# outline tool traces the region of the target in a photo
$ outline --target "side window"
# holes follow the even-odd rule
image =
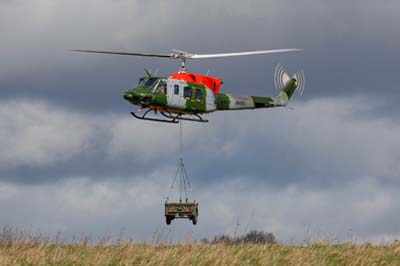
[[[180,85],[176,84],[174,86],[174,93],[175,95],[179,95],[179,86]]]
[[[184,98],[190,99],[192,96],[192,89],[189,87],[184,87]]]
[[[161,88],[160,87],[160,92],[165,95],[167,94],[167,84],[165,82],[161,82],[160,86]]]
[[[198,101],[202,101],[203,97],[203,95],[201,89],[196,89],[195,94],[195,99]]]
[[[156,88],[155,91],[155,93],[160,93],[165,95],[167,92],[167,84],[164,82],[160,82]]]

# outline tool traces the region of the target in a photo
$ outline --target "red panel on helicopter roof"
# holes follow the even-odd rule
[[[215,94],[218,94],[222,82],[220,79],[213,77],[205,76],[197,74],[189,73],[174,73],[169,76],[169,78],[173,79],[180,80],[206,86],[207,87],[212,90]]]

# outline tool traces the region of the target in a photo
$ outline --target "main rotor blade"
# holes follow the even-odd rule
[[[174,54],[156,54],[138,53],[133,53],[119,52],[105,51],[87,50],[72,50],[70,51],[79,52],[93,53],[106,54],[118,55],[137,56],[150,57],[169,58],[174,58]]]
[[[133,56],[154,57],[163,58],[176,59],[180,59],[184,60],[189,59],[200,59],[211,58],[230,57],[237,56],[254,55],[265,54],[278,53],[287,52],[300,51],[303,49],[277,49],[275,50],[266,50],[256,51],[238,52],[230,53],[208,54],[193,54],[177,50],[173,50],[174,53],[168,54],[160,54],[138,53],[117,52],[109,51],[85,50],[70,50],[72,51],[77,52],[96,53],[103,54],[122,55]]]
[[[238,52],[230,53],[210,54],[193,54],[188,56],[188,58],[193,59],[213,58],[224,57],[242,56],[249,55],[268,54],[274,53],[289,52],[296,51],[300,51],[303,49],[278,49],[274,50],[266,50],[258,51]]]

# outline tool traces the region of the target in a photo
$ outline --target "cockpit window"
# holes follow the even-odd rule
[[[152,89],[157,83],[158,79],[156,78],[150,78],[145,81],[143,81],[145,82],[141,85],[149,89]]]

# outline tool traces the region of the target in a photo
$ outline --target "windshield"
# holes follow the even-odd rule
[[[158,80],[158,78],[150,78],[146,79],[142,78],[140,80],[140,84],[138,84],[149,89],[151,89],[157,84]]]

